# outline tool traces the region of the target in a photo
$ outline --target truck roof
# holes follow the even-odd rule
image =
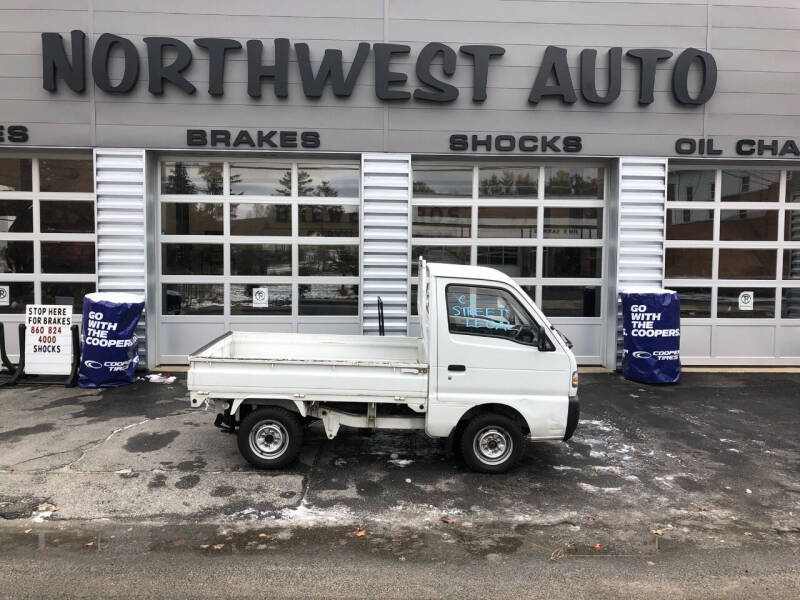
[[[431,277],[461,278],[484,279],[492,281],[501,281],[505,283],[513,283],[512,279],[504,273],[494,268],[469,265],[458,265],[428,262],[427,264]]]

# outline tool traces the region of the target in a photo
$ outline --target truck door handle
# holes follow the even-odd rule
[[[465,365],[457,365],[453,364],[448,366],[448,371],[455,372],[462,372],[466,371],[466,369]]]

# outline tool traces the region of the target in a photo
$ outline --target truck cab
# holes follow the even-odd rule
[[[418,429],[433,437],[450,437],[468,465],[475,470],[493,473],[510,470],[524,450],[525,440],[569,440],[578,423],[577,365],[568,340],[559,333],[521,287],[506,275],[492,268],[428,263],[420,258],[417,309],[420,321],[420,337],[387,337],[273,333],[229,332],[191,355],[188,385],[193,407],[214,401],[217,411],[217,425],[237,433],[240,452],[254,466],[274,469],[291,463],[299,452],[304,424],[320,419],[328,438],[333,438],[342,426],[382,429]]]

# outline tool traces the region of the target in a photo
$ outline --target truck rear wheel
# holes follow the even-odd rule
[[[240,424],[238,435],[238,444],[240,452],[249,463],[257,468],[274,469],[282,468],[289,465],[295,461],[301,449],[303,438],[303,430],[300,420],[296,414],[279,407],[264,407],[256,410],[247,415]]]
[[[523,452],[524,446],[524,438],[520,426],[511,419],[501,414],[487,413],[474,417],[465,427],[461,435],[460,446],[463,459],[472,470],[487,473],[504,473],[514,466]]]

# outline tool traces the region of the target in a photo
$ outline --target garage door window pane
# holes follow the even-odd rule
[[[785,212],[784,231],[784,240],[789,241],[800,242],[800,210],[788,210]]]
[[[689,278],[712,278],[712,271],[713,249],[677,248],[667,248],[665,260],[665,274],[667,278],[674,278],[678,279]]]
[[[176,162],[165,162],[161,164],[161,193],[186,195],[195,194],[220,195],[223,193],[223,163],[211,162],[194,162],[178,161]]]
[[[478,247],[477,252],[477,264],[494,268],[512,277],[536,277],[536,247],[513,247],[495,246],[493,247]]]
[[[667,201],[683,201],[688,202],[695,201],[714,202],[716,170],[692,170],[670,169],[668,177]]]
[[[162,274],[167,275],[223,275],[223,246],[218,244],[174,244],[164,243],[162,247]]]
[[[33,242],[25,241],[0,241],[0,272],[7,273],[32,273],[34,269]]]
[[[413,211],[412,236],[426,238],[448,238],[471,237],[471,207],[441,207],[415,206]]]
[[[603,169],[595,167],[575,167],[571,168],[561,167],[546,167],[545,172],[545,198],[576,198],[603,199]]]
[[[231,301],[231,315],[291,315],[292,303],[292,296],[291,285],[276,285],[267,283],[247,284],[240,284],[232,283],[230,287]],[[253,288],[267,288],[267,306],[253,306]]]
[[[94,192],[94,183],[93,160],[54,159],[39,159],[40,192],[57,192],[90,193]]]
[[[231,235],[240,236],[291,236],[291,205],[287,205],[240,203],[230,203],[230,225]]]
[[[0,158],[0,192],[7,191],[32,191],[32,161],[29,159],[7,158]]]
[[[800,319],[800,288],[784,288],[782,292],[782,305],[781,314],[782,318]]]
[[[783,267],[782,271],[784,280],[795,280],[800,279],[800,248],[795,249],[783,249]]]
[[[222,315],[224,307],[224,286],[220,284],[191,284],[178,283],[174,284],[162,284],[162,315]]]
[[[680,302],[680,314],[681,318],[709,318],[711,315],[711,288],[687,288],[675,287],[669,286],[678,293]]]
[[[786,189],[785,198],[786,202],[800,202],[800,171],[793,171],[787,171],[786,180]]]
[[[40,201],[40,228],[42,233],[93,233],[95,229],[94,216],[94,202],[62,201]]]
[[[413,169],[413,196],[419,198],[440,196],[459,197],[472,197],[473,171],[472,166],[462,166],[464,167],[414,164]]]
[[[359,213],[360,207],[356,205],[299,205],[298,210],[298,232],[300,236],[333,237],[359,237]]]
[[[298,288],[299,298],[298,311],[299,315],[358,315],[358,285],[324,285],[316,284],[304,285],[300,284]]]
[[[717,316],[721,318],[774,318],[775,314],[775,288],[718,288],[718,297]],[[753,309],[744,311],[739,309],[739,297],[742,292],[752,292],[753,296]]]
[[[470,264],[470,248],[467,246],[436,246],[414,245],[412,248],[412,276],[417,276],[418,262],[420,256],[424,257],[427,262],[437,262],[441,263],[466,265]]]
[[[230,248],[231,266],[230,270],[231,275],[248,276],[290,276],[292,269],[292,260],[291,245],[255,244],[232,244]]]
[[[357,198],[359,194],[360,182],[360,166],[354,165],[298,164],[298,196],[304,196]]]
[[[83,273],[90,274],[95,272],[95,246],[93,242],[41,242],[41,265],[43,273]]]
[[[666,237],[670,240],[713,240],[714,218],[714,211],[702,209],[698,210],[692,209],[669,209],[667,212],[667,220]]]
[[[602,239],[602,209],[594,208],[546,207],[544,211],[544,222],[543,237],[548,238],[571,239]]]
[[[543,277],[575,277],[588,278],[601,277],[601,248],[553,247],[543,248]]]
[[[774,279],[776,272],[776,250],[750,249],[719,249],[719,279]]]
[[[779,189],[780,171],[751,170],[722,170],[722,194],[721,201],[726,202],[779,202]]]
[[[550,317],[600,317],[600,286],[543,286],[542,291],[542,310]]]
[[[479,168],[479,196],[488,198],[498,197],[538,198],[538,187],[539,167],[514,167],[512,168]]]
[[[720,239],[726,241],[777,241],[778,211],[750,210],[720,210]]]
[[[358,246],[320,246],[302,245],[298,247],[299,255],[299,276],[350,276],[354,277],[359,275],[358,262]]]
[[[223,235],[223,204],[207,203],[161,203],[161,233],[169,235]]]
[[[82,313],[84,295],[95,292],[95,284],[92,282],[42,282],[41,286],[42,304],[72,305],[73,313],[78,314]]]
[[[534,207],[479,207],[478,237],[485,238],[537,238],[537,215],[538,209]]]
[[[277,164],[260,161],[237,161],[230,164],[230,195],[291,196],[291,164]]]
[[[33,203],[29,200],[0,200],[0,232],[17,233],[28,233],[32,232],[33,222],[32,211]]]
[[[25,305],[34,303],[34,282],[20,282],[0,281],[0,286],[9,286],[9,297],[7,306],[0,306],[0,313],[7,314],[23,314],[25,311]],[[8,330],[5,335],[9,335]]]

